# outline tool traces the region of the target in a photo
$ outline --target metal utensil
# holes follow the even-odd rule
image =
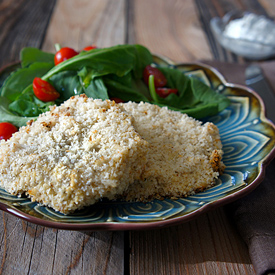
[[[247,66],[245,73],[246,81],[246,85],[252,89],[259,94],[263,101],[265,105],[266,114],[267,118],[268,118],[274,122],[275,122],[275,94],[267,81],[264,76],[262,72],[262,70],[258,65],[254,64]]]

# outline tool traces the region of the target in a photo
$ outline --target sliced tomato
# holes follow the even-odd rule
[[[33,90],[36,97],[42,101],[46,102],[51,101],[53,101],[60,97],[60,95],[52,85],[48,82],[37,77],[33,79]]]
[[[159,87],[164,87],[166,85],[167,81],[165,77],[162,72],[158,69],[154,67],[150,66],[152,65],[147,65],[144,70],[143,73],[143,79],[144,81],[148,86],[149,76],[152,75],[154,76],[154,83],[156,88]]]
[[[12,124],[8,122],[4,122],[0,123],[0,140],[4,139],[5,140],[9,139],[12,135],[14,133],[18,131],[17,127]]]
[[[88,46],[82,49],[84,50],[81,51],[87,51],[92,50],[98,48],[94,45],[89,45],[91,46]]]
[[[125,102],[121,99],[116,97],[113,97],[109,99],[115,101],[115,103],[121,103]]]
[[[171,88],[167,88],[161,87],[162,88],[157,87],[159,88],[156,88],[156,92],[160,97],[164,98],[171,94],[177,94],[178,90],[176,89]]]
[[[68,47],[64,47],[62,48],[58,51],[57,51],[55,55],[54,60],[55,65],[57,65],[62,62],[73,57],[74,56],[78,55],[78,51],[77,53],[74,49]]]

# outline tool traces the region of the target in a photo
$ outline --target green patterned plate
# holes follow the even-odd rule
[[[264,109],[262,101],[256,93],[245,87],[227,83],[223,77],[214,69],[204,64],[175,64],[169,60],[155,55],[155,63],[163,65],[176,67],[188,76],[198,78],[213,88],[216,92],[226,95],[231,101],[231,105],[216,116],[206,118],[218,126],[222,140],[224,153],[225,172],[219,179],[217,185],[205,191],[189,197],[176,200],[156,200],[146,203],[111,202],[105,201],[86,208],[71,215],[62,215],[49,208],[30,201],[29,199],[12,196],[0,188],[0,209],[33,223],[54,228],[76,230],[125,230],[148,229],[174,225],[187,221],[213,208],[226,204],[247,194],[255,188],[263,180],[265,167],[275,155],[275,126],[265,118]],[[16,67],[5,67],[0,73],[0,85],[9,72]]]

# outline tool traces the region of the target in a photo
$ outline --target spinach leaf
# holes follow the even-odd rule
[[[205,84],[198,79],[189,77],[185,75],[180,71],[176,69],[165,67],[159,67],[165,76],[167,80],[167,86],[169,87],[178,89],[178,95],[171,94],[165,98],[161,98],[156,93],[156,100],[152,102],[161,106],[168,106],[168,108],[186,113],[198,119],[204,117],[215,114],[230,105],[230,101],[228,98],[221,94],[216,93],[215,91]]]
[[[9,110],[19,115],[27,117],[34,117],[49,110],[49,106],[54,104],[54,102],[44,102],[38,99],[34,94],[32,90],[31,89],[28,93],[22,94],[14,101],[10,104],[9,105]]]
[[[148,49],[140,45],[135,45],[135,57],[136,55],[135,62],[133,71],[134,77],[135,79],[139,79],[142,78],[144,68],[149,64],[151,64],[153,61],[152,54],[150,53]]]
[[[149,101],[145,94],[145,93],[140,92],[144,90],[148,91],[148,88],[147,88],[144,83],[142,88],[142,85],[143,81],[134,80],[134,79],[131,73],[129,73],[123,77],[119,77],[115,75],[110,75],[103,77],[104,84],[106,85],[110,98],[113,97],[119,98],[123,100],[124,101],[137,101],[135,102],[144,101]],[[139,85],[140,90],[136,88]]]
[[[109,74],[115,74],[120,77],[125,75],[133,69],[134,75],[142,76],[142,71],[139,70],[148,64],[152,63],[153,59],[151,53],[145,47],[138,45],[119,45],[111,47],[100,49],[95,49],[91,51],[83,52],[61,63],[54,67],[45,75],[43,77],[44,80],[47,80],[57,73],[63,71],[73,70],[78,71],[85,67],[89,68],[91,77],[92,78]]]
[[[52,84],[55,88],[60,94],[60,98],[56,99],[56,103],[59,104],[70,98],[72,96],[78,95],[84,93],[84,89],[80,82],[79,77],[75,71],[63,71],[54,75],[49,79]]]
[[[96,78],[92,80],[89,85],[85,90],[85,94],[89,97],[96,99],[103,99],[101,100],[109,99],[109,98],[106,86],[105,85],[101,78]]]
[[[53,85],[60,94],[60,98],[56,99],[56,104],[60,104],[71,97],[71,96],[78,95],[85,93],[88,97],[97,98],[104,100],[109,98],[108,95],[107,90],[101,78],[89,79],[89,83],[84,83],[85,77],[84,71],[89,72],[86,70],[81,70],[81,74],[74,71],[63,71],[52,76],[50,80]]]
[[[50,63],[46,63],[36,62],[26,68],[21,68],[12,73],[6,80],[3,85],[1,90],[1,94],[0,95],[5,97],[12,101],[16,100],[17,97],[21,95],[22,91],[27,87],[32,84],[33,79],[36,77],[41,77],[50,70],[52,66],[51,65]]]
[[[87,52],[82,52],[78,55],[70,59],[63,62],[56,66],[43,76],[43,80],[50,80],[61,96],[56,102],[58,103],[63,101],[74,95],[82,93],[86,93],[89,97],[105,99],[109,98],[107,90],[112,89],[112,94],[120,88],[123,90],[120,93],[125,100],[131,100],[131,95],[136,95],[132,100],[147,100],[144,96],[132,88],[132,83],[133,75],[141,78],[144,67],[148,64],[152,62],[152,55],[145,47],[138,45],[119,45],[113,47],[102,49],[97,49]],[[104,76],[111,76],[109,81],[100,79]],[[113,81],[111,81],[112,77],[116,76],[117,78]]]
[[[178,95],[172,94],[165,98],[159,97],[155,92],[151,93],[143,81],[142,76],[145,66],[153,62],[153,58],[148,49],[140,45],[120,45],[112,47],[83,52],[78,55],[55,66],[54,65],[54,55],[50,53],[46,53],[34,48],[26,48],[21,51],[21,63],[22,67],[11,74],[5,81],[0,91],[0,121],[8,121],[18,126],[24,125],[29,119],[37,117],[41,113],[49,110],[49,106],[53,104],[60,104],[72,96],[84,93],[89,97],[95,98],[106,99],[110,97],[117,97],[125,101],[145,101],[149,102],[188,114],[198,119],[206,116],[213,115],[227,107],[230,103],[226,97],[217,93],[205,84],[196,79],[185,76],[182,72],[177,69],[163,67],[159,67],[167,79],[167,86],[178,89]],[[53,102],[43,102],[37,99],[34,94],[32,88],[32,82],[35,77],[40,77],[45,80],[50,82],[60,94],[60,98]]]
[[[88,97],[102,99],[102,100],[109,99],[107,89],[101,77],[94,78],[92,72],[89,68],[85,67],[78,72],[78,76],[80,77],[81,83],[84,88],[85,93]]]
[[[28,67],[30,65],[37,62],[48,63],[50,63],[52,68],[55,64],[54,63],[54,54],[42,51],[36,48],[28,47],[21,49],[20,56],[21,64],[22,68]]]
[[[14,114],[9,110],[9,106],[11,102],[10,100],[5,97],[0,96],[0,122],[9,122],[15,125],[15,126],[20,127],[26,125],[27,121],[31,120],[32,119],[36,119],[36,115],[35,117],[26,117]]]

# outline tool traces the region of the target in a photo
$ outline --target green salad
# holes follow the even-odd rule
[[[153,57],[148,49],[140,45],[119,45],[107,48],[98,48],[87,51],[82,51],[78,54],[56,65],[54,61],[55,54],[44,52],[36,48],[23,48],[20,54],[20,61],[21,67],[9,75],[0,89],[0,122],[9,122],[19,127],[25,125],[30,119],[34,119],[40,114],[49,110],[49,106],[60,104],[74,95],[85,94],[89,97],[98,98],[103,100],[117,98],[124,102],[131,101],[137,102],[142,101],[167,107],[171,109],[185,113],[198,119],[215,114],[226,108],[230,103],[228,98],[221,94],[217,93],[198,79],[187,76],[176,68],[156,66],[159,71],[164,75],[166,80],[165,89],[173,91],[164,97],[157,92],[159,88],[155,87],[154,77],[149,77],[149,84],[144,81],[144,71],[147,65],[154,66]],[[53,101],[43,101],[34,94],[33,82],[35,78],[39,78],[50,83],[59,94],[58,98]]]

